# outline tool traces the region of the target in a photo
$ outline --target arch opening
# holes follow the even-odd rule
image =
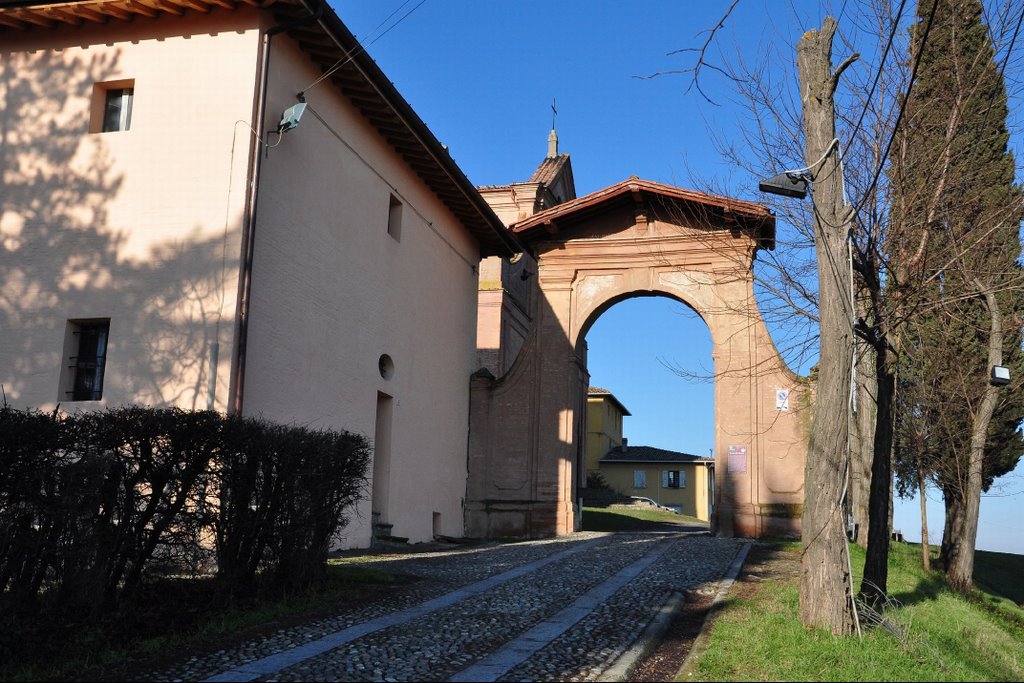
[[[589,384],[583,388],[586,408],[578,469],[584,507],[601,508],[615,501],[636,500],[669,508],[683,516],[679,520],[709,525],[714,509],[715,399],[713,342],[710,328],[701,315],[682,298],[660,292],[638,291],[616,296],[596,308],[583,326],[576,343],[577,353],[589,374]]]

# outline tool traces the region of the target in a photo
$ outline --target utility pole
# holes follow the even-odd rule
[[[831,17],[826,17],[820,30],[807,31],[797,44],[797,58],[806,142],[805,156],[812,175],[818,278],[818,302],[820,321],[820,355],[817,388],[805,472],[805,499],[802,521],[803,552],[800,577],[800,615],[804,626],[825,628],[837,635],[850,635],[856,624],[842,501],[849,449],[849,419],[853,345],[852,296],[848,259],[848,246],[854,210],[844,202],[843,181],[835,139],[834,95],[840,74],[858,57],[855,53],[832,72],[831,53],[837,22]]]

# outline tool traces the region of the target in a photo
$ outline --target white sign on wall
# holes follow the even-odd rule
[[[789,397],[790,391],[787,389],[776,389],[776,410],[784,412],[789,411]]]

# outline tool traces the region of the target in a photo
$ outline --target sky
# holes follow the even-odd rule
[[[739,126],[748,122],[734,100],[732,84],[707,67],[699,82],[712,103],[693,88],[689,74],[650,75],[694,66],[696,52],[672,52],[702,46],[732,0],[644,0],[629,3],[606,0],[515,0],[331,0],[335,10],[476,186],[525,181],[545,156],[555,103],[559,151],[570,154],[579,197],[632,176],[697,189],[713,187],[745,199],[757,200],[756,181],[723,159],[715,142],[742,146]],[[678,373],[706,375],[711,365],[711,340],[706,324],[682,304],[661,297],[622,301],[602,315],[587,336],[592,384],[611,390],[634,415],[625,419],[624,434],[634,443],[705,455],[714,444],[712,383],[688,380]],[[796,40],[828,14],[840,17],[840,30],[863,57],[849,69],[870,72],[875,46],[866,42],[845,5],[856,0],[830,2],[741,0],[716,36],[708,57],[712,67],[734,60],[792,70]],[[1001,479],[983,500],[977,548],[1024,554],[1024,467]],[[920,517],[916,501],[897,501],[894,525],[910,540],[920,540]],[[943,526],[941,498],[929,495],[930,539],[937,543]],[[794,88],[790,78],[774,82],[781,100]],[[1024,158],[1024,144],[1018,134],[1010,141],[1018,159]],[[834,60],[847,56],[852,48],[837,40]],[[793,370],[806,372],[813,358]]]

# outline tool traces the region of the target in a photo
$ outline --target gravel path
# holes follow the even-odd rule
[[[672,594],[690,590],[709,590],[723,574],[741,546],[740,541],[674,533],[629,533],[607,534],[590,532],[554,539],[479,548],[374,558],[366,566],[420,576],[423,580],[396,589],[387,599],[326,619],[304,624],[201,659],[196,658],[150,676],[147,680],[286,681],[311,680],[362,681],[403,680],[593,680],[624,652]]]

